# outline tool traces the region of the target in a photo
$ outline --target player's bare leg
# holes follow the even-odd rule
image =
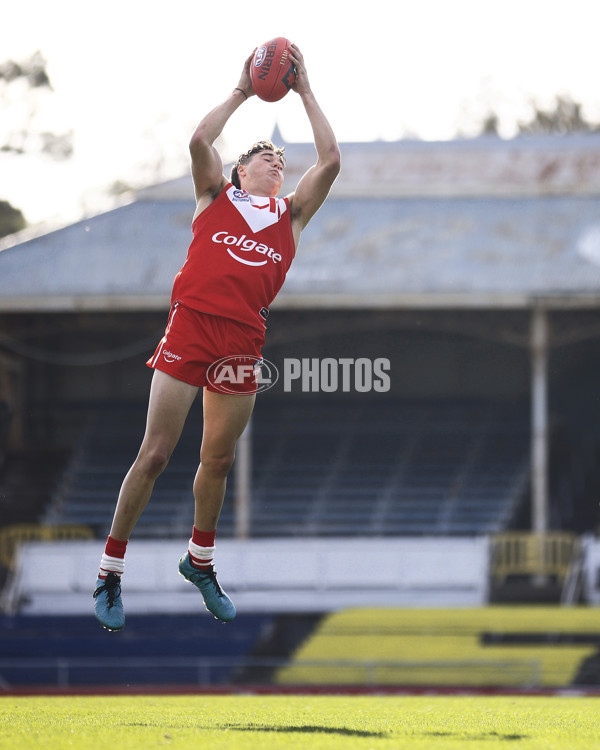
[[[255,403],[255,395],[231,395],[215,393],[205,389],[203,398],[204,416],[203,438],[201,449],[201,461],[194,482],[195,512],[194,525],[200,530],[211,531],[216,529],[225,493],[227,476],[233,463],[236,444],[248,423]]]
[[[204,390],[204,423],[200,465],[194,482],[195,514],[193,534],[187,554],[181,559],[179,569],[182,575],[197,586],[202,593],[206,607],[219,619],[226,622],[235,618],[235,607],[218,583],[212,562],[217,524],[224,499],[227,477],[234,460],[236,443],[247,425],[254,405],[255,395],[227,395]]]
[[[119,496],[110,534],[114,539],[127,540],[141,514],[148,503],[156,480],[165,469],[181,435],[188,414],[199,389],[160,371],[155,369],[151,386],[145,435],[138,455],[123,482]]]
[[[178,441],[190,408],[199,390],[160,371],[155,370],[151,386],[145,435],[137,457],[125,478],[120,491],[110,533],[102,559],[94,596],[96,617],[104,627],[110,630],[120,630],[124,627],[125,618],[121,594],[121,577],[124,567],[124,558],[127,541],[136,523],[149,500],[156,480],[165,468]]]

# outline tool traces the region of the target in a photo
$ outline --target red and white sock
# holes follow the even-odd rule
[[[200,531],[194,525],[192,537],[189,541],[188,550],[191,562],[193,566],[199,569],[208,569],[212,566],[215,548],[215,543],[216,531],[208,532]]]
[[[124,571],[124,559],[128,540],[122,541],[113,538],[109,535],[106,543],[105,550],[102,556],[100,566],[99,577],[104,580],[110,572],[115,573],[120,577]]]

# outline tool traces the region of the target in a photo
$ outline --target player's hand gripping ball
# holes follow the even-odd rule
[[[274,102],[283,98],[289,91],[295,82],[296,74],[295,67],[290,58],[289,49],[291,42],[283,37],[276,37],[257,48],[250,66],[250,73],[253,90],[260,99],[269,102]]]

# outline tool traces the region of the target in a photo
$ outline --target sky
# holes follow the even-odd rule
[[[499,113],[503,137],[514,136],[516,122],[530,117],[532,100],[548,106],[557,94],[567,94],[584,105],[585,116],[600,121],[597,30],[600,17],[600,0],[374,0],[352,3],[335,0],[304,0],[300,3],[207,2],[203,0],[104,0],[99,4],[74,0],[19,0],[3,10],[0,32],[0,60],[23,60],[39,49],[45,58],[53,90],[41,92],[32,124],[57,133],[73,130],[75,150],[72,159],[60,163],[39,155],[21,156],[0,153],[0,197],[22,210],[30,224],[73,221],[111,207],[108,187],[117,181],[136,187],[180,176],[188,170],[187,142],[197,122],[237,85],[244,60],[256,46],[275,36],[286,36],[298,45],[304,56],[311,85],[340,142],[416,137],[427,141],[473,136],[487,108]],[[311,133],[299,97],[292,92],[278,103],[269,104],[253,98],[239,109],[226,126],[220,147],[226,160],[257,140],[271,135],[276,123],[287,142],[311,141]],[[0,88],[0,134],[29,115],[22,92]]]

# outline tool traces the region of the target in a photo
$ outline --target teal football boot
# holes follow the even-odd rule
[[[106,579],[98,578],[93,596],[95,600],[95,614],[101,625],[109,631],[119,631],[124,627],[125,617],[123,605],[121,597],[121,589],[120,576],[114,573],[108,573]]]
[[[216,572],[213,566],[205,570],[199,569],[193,566],[190,560],[189,552],[179,561],[179,572],[184,578],[192,583],[199,589],[202,594],[206,608],[218,619],[224,622],[229,622],[235,618],[236,614],[235,607],[227,595],[221,588],[216,577]]]

